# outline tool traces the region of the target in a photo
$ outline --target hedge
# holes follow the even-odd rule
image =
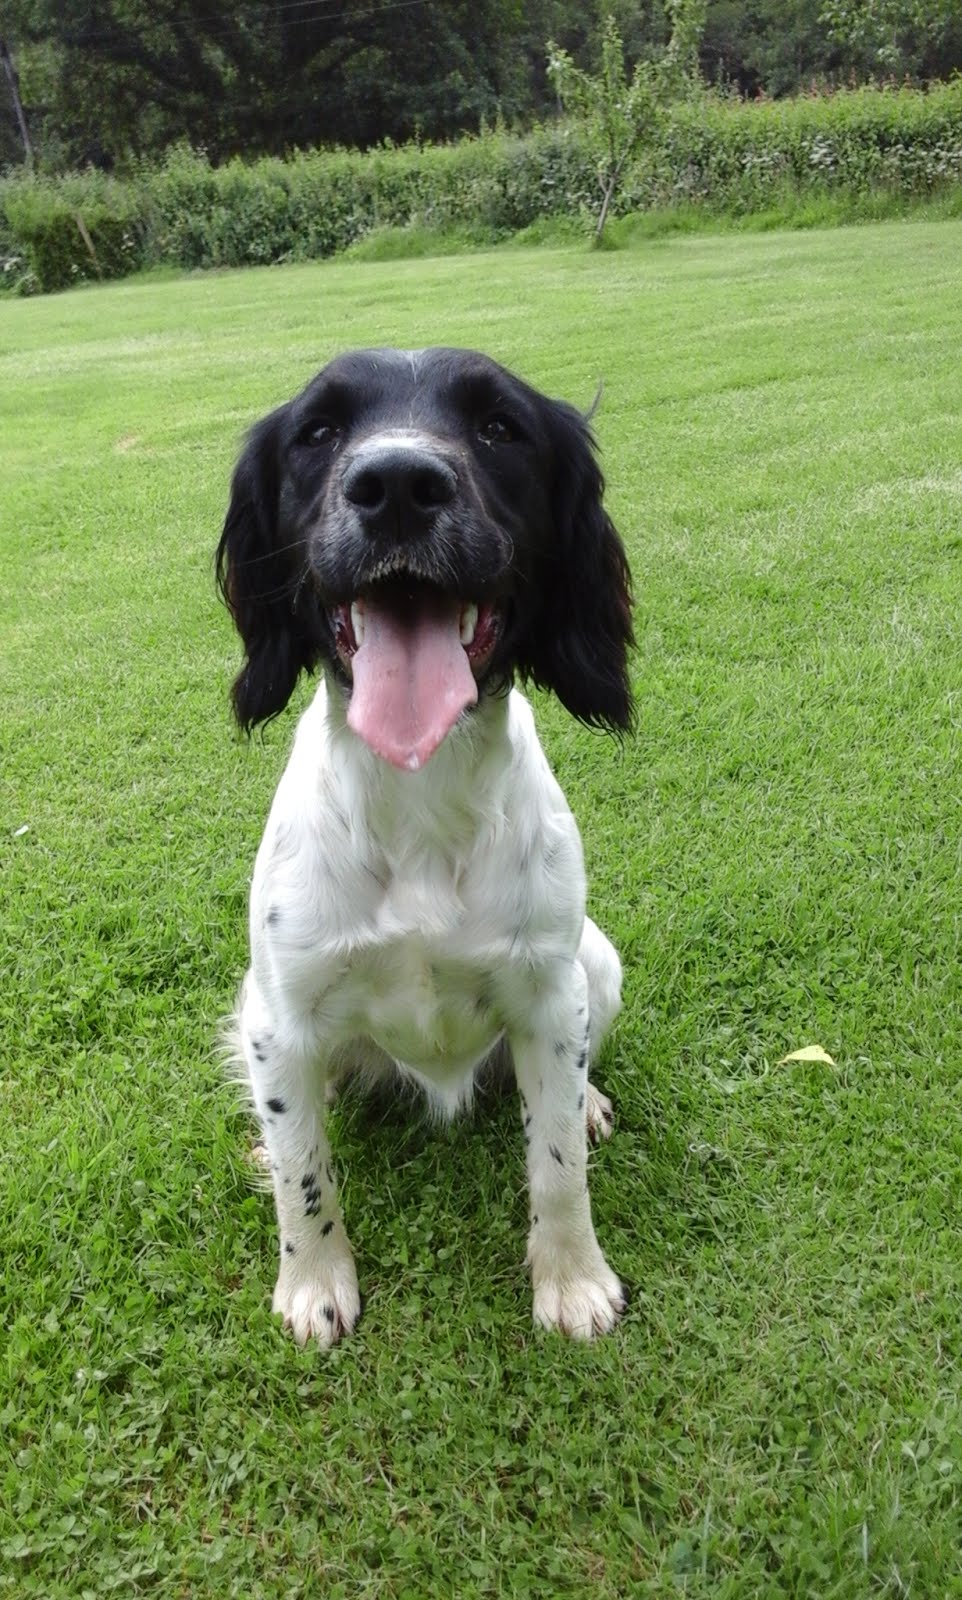
[[[447,146],[386,146],[367,152],[319,150],[212,167],[203,153],[177,147],[160,167],[113,178],[94,171],[60,177],[12,174],[0,179],[0,261],[7,286],[47,290],[160,263],[189,268],[236,266],[329,256],[383,227],[469,228],[497,240],[547,217],[581,215],[596,205],[597,185],[586,135],[578,125],[553,124],[522,137],[494,131]],[[962,78],[922,91],[906,88],[864,88],[775,102],[738,102],[707,93],[675,108],[625,174],[614,214],[685,203],[732,216],[760,210],[786,195],[885,192],[912,200],[962,182]]]

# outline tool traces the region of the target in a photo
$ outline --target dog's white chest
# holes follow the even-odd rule
[[[333,758],[332,703],[323,687],[301,723],[294,755],[282,781],[255,870],[251,916],[255,959],[283,991],[288,1009],[336,1050],[366,1038],[406,1068],[444,1088],[479,1064],[510,1026],[529,1016],[545,974],[574,957],[584,920],[584,876],[578,832],[536,741],[530,710],[518,692],[483,707],[484,722],[469,730],[480,743],[443,747],[422,775],[398,774],[347,739]]]
[[[398,1062],[441,1081],[450,1073],[459,1073],[478,1062],[493,1046],[501,1029],[483,973],[446,960],[429,942],[409,937],[354,956],[337,992],[340,1027],[348,1033],[368,1037]]]

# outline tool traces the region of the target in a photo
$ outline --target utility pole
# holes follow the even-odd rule
[[[0,38],[0,62],[8,80],[15,111],[24,148],[26,165],[32,168],[34,163],[34,154],[24,111],[19,91],[19,80],[6,41]]]

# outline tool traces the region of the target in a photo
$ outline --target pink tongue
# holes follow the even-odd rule
[[[427,594],[417,597],[405,597],[403,614],[366,598],[363,602],[363,639],[352,660],[353,686],[347,718],[349,726],[380,757],[405,770],[416,771],[432,756],[463,710],[477,701],[477,688],[460,636],[460,606],[457,599]]]

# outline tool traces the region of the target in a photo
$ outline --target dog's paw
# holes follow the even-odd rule
[[[591,1144],[596,1144],[603,1140],[610,1138],[613,1129],[614,1115],[612,1101],[588,1082],[586,1094],[586,1114],[587,1134]]]
[[[303,1346],[313,1337],[322,1348],[330,1347],[352,1332],[360,1314],[360,1298],[355,1265],[348,1245],[343,1253],[323,1252],[309,1260],[285,1255],[273,1295],[272,1310],[282,1317],[284,1326],[290,1329],[296,1342]]]
[[[588,1271],[574,1266],[553,1272],[534,1273],[534,1322],[542,1327],[559,1331],[574,1339],[589,1340],[613,1329],[625,1307],[626,1300],[622,1285],[599,1252],[598,1262]]]

